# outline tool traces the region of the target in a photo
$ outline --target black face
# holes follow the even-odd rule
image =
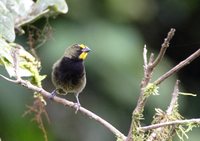
[[[75,55],[73,56],[78,58],[82,52],[82,48],[77,44],[76,44],[72,46],[74,54]]]

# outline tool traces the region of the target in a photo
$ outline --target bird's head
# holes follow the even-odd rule
[[[70,59],[81,60],[85,60],[87,56],[89,51],[90,51],[90,48],[82,44],[75,44],[71,46],[66,49],[65,52],[64,56],[70,58]]]

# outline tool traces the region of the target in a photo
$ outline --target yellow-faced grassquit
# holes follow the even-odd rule
[[[52,81],[54,85],[56,88],[52,93],[52,98],[56,93],[61,94],[74,93],[76,98],[77,104],[77,110],[79,110],[80,106],[79,98],[78,97],[79,95],[85,87],[86,83],[86,74],[84,65],[84,61],[86,58],[90,50],[91,49],[86,46],[82,44],[74,44],[66,49],[64,55],[53,65],[52,74]]]

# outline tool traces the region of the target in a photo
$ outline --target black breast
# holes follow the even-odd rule
[[[84,68],[83,61],[79,60],[73,60],[69,58],[65,57],[61,60],[61,61],[59,65],[58,65],[54,74],[61,82],[66,84],[67,83],[73,84],[74,85],[78,84],[80,80],[84,75],[85,71]]]

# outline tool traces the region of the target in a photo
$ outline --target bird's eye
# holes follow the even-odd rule
[[[81,48],[77,48],[77,53],[80,55],[82,53],[82,49]]]

